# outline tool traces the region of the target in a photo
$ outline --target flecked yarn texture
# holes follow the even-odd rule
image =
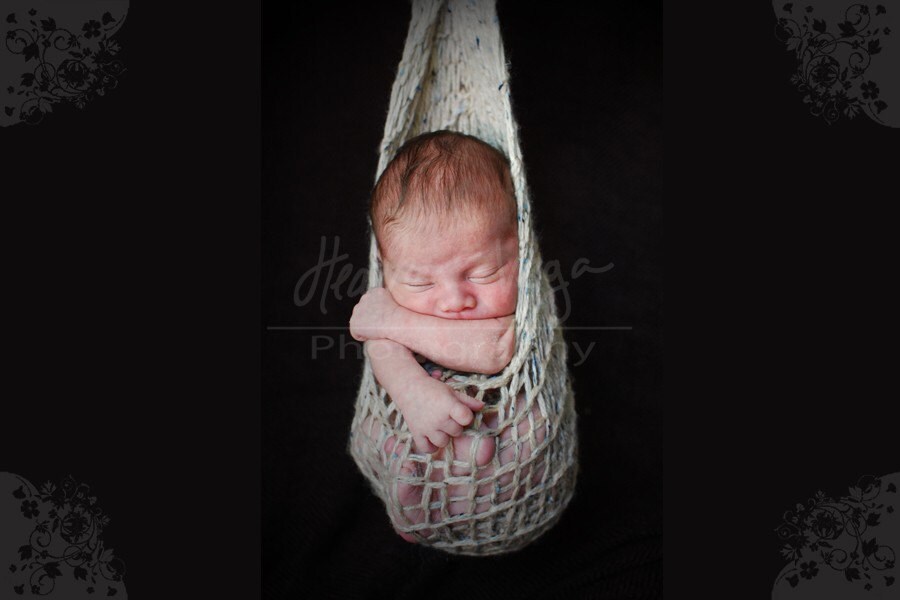
[[[458,372],[444,382],[483,400],[487,391],[492,402],[475,415],[475,421],[461,434],[472,438],[473,447],[486,436],[494,436],[494,454],[490,464],[477,468],[474,456],[454,456],[454,441],[443,451],[428,456],[411,452],[412,437],[399,409],[375,379],[366,356],[347,449],[376,494],[383,501],[394,527],[415,536],[421,543],[454,554],[479,555],[501,554],[521,549],[553,527],[574,495],[578,470],[575,408],[564,343],[548,278],[543,268],[533,228],[516,122],[512,115],[507,67],[494,0],[413,0],[410,26],[392,89],[376,180],[404,141],[428,131],[447,129],[473,135],[500,149],[510,160],[518,207],[519,269],[515,356],[504,371],[494,376]],[[372,234],[369,261],[369,288],[382,286],[382,275]],[[407,506],[398,499],[398,485],[415,486],[417,501]],[[399,465],[416,465],[415,475],[401,474]],[[397,450],[388,454],[383,446],[393,436]]]

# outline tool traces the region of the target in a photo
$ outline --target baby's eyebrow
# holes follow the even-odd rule
[[[474,258],[466,263],[462,270],[466,272],[485,270],[497,270],[507,264],[490,253]],[[413,266],[402,265],[398,265],[397,272],[405,277],[414,278],[426,278],[430,277],[429,272],[420,270]]]

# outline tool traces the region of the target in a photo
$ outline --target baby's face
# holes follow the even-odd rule
[[[463,219],[442,219],[428,217],[426,222],[414,228],[391,231],[390,254],[382,259],[385,286],[399,305],[416,312],[448,319],[486,319],[514,314],[517,300],[518,260],[518,241],[515,227],[510,231],[504,223],[494,222],[474,224]]]

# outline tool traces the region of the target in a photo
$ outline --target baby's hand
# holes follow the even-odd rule
[[[353,310],[350,322],[350,333],[355,340],[362,341],[385,338],[384,331],[391,326],[391,319],[396,313],[399,306],[388,291],[382,287],[368,290],[356,305]]]
[[[413,436],[413,440],[417,451],[430,454],[447,445],[452,437],[459,436],[465,427],[473,421],[473,412],[484,408],[484,403],[465,394],[451,389],[448,385],[428,375],[423,372],[423,377],[409,381],[402,397],[393,399],[399,406]]]

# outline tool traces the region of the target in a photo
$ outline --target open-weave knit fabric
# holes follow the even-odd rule
[[[347,449],[385,507],[396,529],[413,534],[421,543],[455,554],[483,555],[517,551],[540,536],[556,523],[573,496],[578,469],[575,403],[566,363],[566,349],[558,323],[552,289],[543,268],[532,225],[528,194],[516,123],[512,115],[507,67],[494,0],[413,0],[410,26],[392,89],[376,180],[404,141],[428,131],[447,129],[475,136],[501,150],[510,160],[518,207],[519,268],[515,355],[503,373],[492,376],[459,372],[442,379],[455,390],[464,390],[487,403],[462,435],[471,437],[473,445],[490,435],[496,440],[492,462],[479,468],[473,455],[456,456],[455,442],[432,455],[412,453],[411,433],[398,408],[376,380],[366,357]],[[383,281],[373,234],[370,239],[369,288],[381,286]],[[397,497],[399,485],[416,486],[416,501],[406,505]],[[413,474],[399,472],[402,465],[417,467]],[[384,450],[389,437],[394,452]]]

